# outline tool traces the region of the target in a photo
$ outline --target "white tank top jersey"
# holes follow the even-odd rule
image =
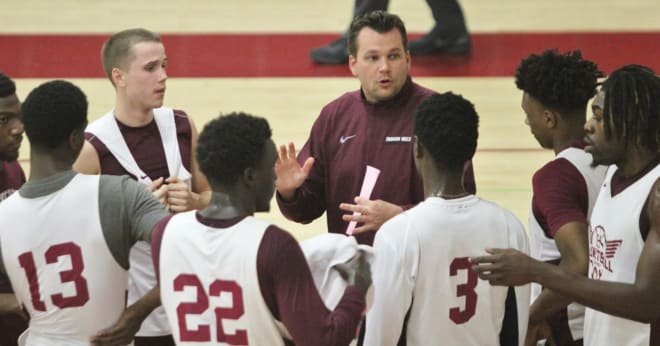
[[[275,321],[261,294],[257,271],[257,257],[262,238],[269,224],[248,216],[235,225],[225,229],[212,228],[197,222],[194,210],[172,216],[164,231],[160,251],[159,271],[162,304],[165,309],[177,345],[273,345],[283,345],[283,336],[278,330]]]
[[[114,111],[110,111],[87,127],[86,131],[95,135],[103,143],[122,166],[127,171],[137,178],[139,182],[149,185],[152,181],[149,176],[139,167],[125,142],[114,116]],[[127,304],[132,305],[156,285],[156,280],[149,242],[138,241],[131,250],[130,255],[129,286]],[[162,107],[153,110],[155,120],[160,133],[169,172],[172,176],[176,176],[190,185],[191,175],[182,163],[178,142],[173,109]],[[137,335],[144,337],[168,335],[171,333],[164,310],[160,307],[153,311],[143,323]]]
[[[600,165],[595,167],[592,166],[593,159],[591,154],[586,153],[583,149],[570,147],[560,152],[554,159],[565,159],[573,165],[582,176],[585,182],[588,195],[588,211],[587,220],[589,220],[594,205],[607,170],[607,166]],[[531,243],[531,256],[539,260],[547,262],[556,260],[561,257],[554,239],[548,237],[534,216],[530,202],[529,220],[529,224]],[[567,306],[567,315],[569,328],[574,340],[578,340],[583,338],[584,306],[576,303],[572,303]],[[541,292],[542,287],[538,284],[532,283],[532,301],[536,299]]]
[[[2,259],[19,301],[23,303],[31,318],[29,332],[25,341],[29,346],[76,345],[89,345],[89,337],[110,326],[107,321],[116,321],[124,310],[127,273],[117,262],[110,252],[102,231],[98,204],[99,176],[78,175],[66,187],[54,193],[38,198],[22,198],[18,192],[3,202],[3,210],[14,217],[2,219],[3,236],[1,240]],[[86,195],[85,203],[81,203],[79,198]],[[77,212],[71,213],[73,207]]]
[[[431,196],[415,207],[395,217],[382,226],[376,235],[375,245],[375,262],[373,267],[374,303],[367,315],[365,345],[395,345],[404,332],[407,345],[499,345],[505,314],[505,307],[509,288],[492,286],[486,281],[478,279],[477,275],[471,268],[470,257],[485,255],[485,248],[514,248],[529,254],[527,235],[521,223],[513,214],[495,204],[472,195],[457,199],[447,200]],[[523,343],[527,328],[530,297],[529,284],[515,289],[515,300],[510,297],[510,306],[518,316],[512,319],[513,325],[503,328],[515,334],[513,343]]]
[[[611,180],[618,167],[611,165],[599,195],[590,220],[589,241],[590,251],[589,278],[597,280],[610,281],[626,283],[634,283],[638,261],[644,244],[639,225],[640,215],[646,204],[647,197],[654,183],[660,176],[660,166],[657,166],[648,173],[616,195],[612,197]],[[587,307],[585,317],[585,345],[649,345],[650,339],[650,325],[609,315]]]

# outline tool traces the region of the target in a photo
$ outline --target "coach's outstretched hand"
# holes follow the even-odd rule
[[[361,225],[353,230],[353,234],[357,234],[365,232],[378,230],[384,223],[393,217],[403,212],[402,207],[379,199],[377,200],[371,200],[357,196],[354,200],[356,204],[345,203],[341,203],[339,207],[345,211],[351,212],[353,214],[344,214],[342,217],[343,220],[349,222],[355,222]]]
[[[345,263],[335,265],[334,267],[347,282],[349,286],[354,286],[365,293],[372,284],[372,278],[370,264],[367,259],[367,257],[361,249],[352,259]]]
[[[519,251],[512,249],[486,249],[486,252],[490,254],[489,256],[472,257],[470,260],[473,265],[472,268],[478,275],[481,279],[489,281],[490,285],[505,286],[520,286],[530,283],[534,278],[536,266],[539,262]]]
[[[293,143],[289,143],[288,146],[282,144],[280,147],[279,157],[275,164],[275,170],[277,178],[276,183],[276,188],[281,197],[286,201],[290,201],[295,198],[296,190],[303,184],[312,168],[314,163],[314,159],[310,157],[304,163],[302,167],[301,167],[296,158],[296,151]]]

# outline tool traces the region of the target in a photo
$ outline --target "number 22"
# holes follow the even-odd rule
[[[189,341],[206,342],[211,341],[210,330],[209,325],[199,325],[198,329],[194,330],[189,330],[186,321],[186,315],[191,314],[201,314],[209,308],[209,296],[220,296],[222,292],[230,293],[232,297],[232,306],[228,308],[216,307],[214,310],[216,318],[217,334],[217,341],[233,345],[248,345],[248,339],[246,330],[236,330],[235,334],[229,335],[225,333],[222,323],[222,319],[227,319],[238,320],[244,313],[244,304],[241,286],[234,281],[220,280],[216,280],[211,283],[208,296],[206,294],[203,286],[198,277],[192,274],[181,274],[174,279],[174,291],[182,291],[186,286],[196,288],[197,292],[197,301],[181,303],[177,306],[177,318],[181,341]]]

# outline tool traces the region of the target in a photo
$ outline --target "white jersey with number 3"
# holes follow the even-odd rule
[[[510,288],[491,286],[487,281],[479,280],[476,273],[471,270],[470,257],[484,255],[485,248],[516,248],[528,254],[528,241],[522,224],[508,211],[492,203],[471,195],[463,198],[447,200],[431,196],[415,207],[395,217],[382,226],[375,237],[375,263],[373,267],[374,303],[367,315],[365,345],[395,345],[404,333],[406,345],[500,345],[499,337],[505,315],[505,303]],[[513,327],[507,327],[509,331],[517,332],[512,342],[521,344],[526,333],[530,296],[529,285],[515,289],[515,300],[513,306],[517,313]]]

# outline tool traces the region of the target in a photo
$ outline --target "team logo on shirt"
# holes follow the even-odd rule
[[[344,136],[342,135],[339,140],[340,144],[343,144],[349,140],[357,136],[357,135],[353,134],[355,135]]]
[[[604,271],[613,272],[611,262],[622,243],[622,239],[616,240],[607,240],[605,229],[599,225],[595,227],[589,227],[589,238],[590,278],[595,279],[600,279]]]

